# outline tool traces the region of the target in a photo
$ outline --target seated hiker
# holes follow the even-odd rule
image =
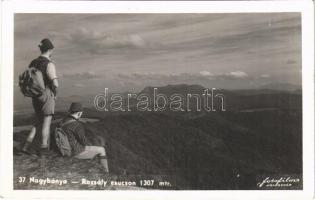
[[[60,126],[61,124],[63,130],[67,136],[71,149],[71,156],[74,156],[75,158],[82,159],[92,159],[96,156],[98,156],[100,160],[100,162],[104,168],[105,172],[109,172],[107,159],[106,156],[105,148],[101,146],[88,146],[87,143],[87,139],[85,135],[85,130],[83,126],[79,120],[83,113],[83,108],[81,104],[79,103],[72,103],[69,110],[69,115],[63,119],[60,123]]]

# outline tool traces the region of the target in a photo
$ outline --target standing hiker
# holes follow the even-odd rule
[[[108,173],[109,171],[107,159],[105,149],[103,146],[87,146],[87,139],[85,135],[85,130],[83,126],[79,120],[83,113],[83,108],[81,104],[75,102],[70,105],[69,111],[69,115],[60,122],[58,127],[62,129],[65,134],[67,138],[67,142],[60,142],[60,138],[55,141],[62,155],[67,154],[66,156],[72,156],[79,159],[92,159],[98,155],[100,162],[103,167],[105,172]],[[66,146],[65,143],[69,144],[69,147]],[[66,150],[70,153],[67,153],[63,150]],[[56,137],[59,138],[59,135]]]
[[[55,107],[55,100],[57,95],[58,81],[56,73],[55,64],[51,60],[51,56],[53,52],[54,47],[51,41],[47,38],[42,40],[38,46],[42,55],[32,61],[29,66],[30,69],[34,69],[41,72],[41,77],[43,84],[41,91],[38,95],[29,95],[32,99],[32,103],[35,113],[36,120],[22,148],[22,152],[34,154],[34,153],[30,151],[30,146],[35,136],[37,130],[41,129],[42,140],[40,150],[37,155],[44,156],[48,154],[49,150],[49,144],[48,144],[50,133],[50,127]],[[26,89],[30,88],[27,85]],[[21,87],[22,92],[23,91],[23,87]]]

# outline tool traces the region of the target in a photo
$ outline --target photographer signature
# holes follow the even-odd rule
[[[258,188],[267,187],[290,187],[296,184],[300,183],[300,179],[298,178],[291,178],[289,175],[288,177],[284,177],[274,178],[267,177],[263,180],[262,181],[257,183]]]

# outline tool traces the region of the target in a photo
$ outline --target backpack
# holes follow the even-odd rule
[[[63,129],[63,126],[72,122],[74,121],[72,120],[70,120],[64,123],[59,126],[56,127],[55,132],[54,131],[56,145],[60,152],[62,156],[65,156],[70,157],[72,155],[71,151],[71,147],[66,133]]]
[[[31,67],[24,71],[19,77],[19,86],[21,91],[24,96],[29,97],[37,97],[42,95],[45,89],[45,83],[44,85],[43,75],[41,71],[33,67]]]

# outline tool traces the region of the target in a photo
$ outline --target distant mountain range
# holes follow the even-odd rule
[[[288,83],[268,83],[270,84],[266,84],[256,89],[269,89],[273,90],[288,91],[298,91],[302,89],[302,87],[301,86]]]
[[[291,99],[301,94],[301,87],[292,84],[280,83],[270,83],[272,84],[267,84],[256,89],[236,90],[227,90],[216,88],[216,91],[221,93],[226,96],[227,102],[231,109],[238,109],[240,106],[243,107],[250,104],[260,104],[265,101],[264,99],[272,101],[272,99],[268,98],[268,95],[272,95],[281,94],[282,98],[287,98],[284,96],[288,96]],[[185,96],[189,93],[194,94],[202,94],[206,88],[200,85],[195,85],[179,84],[177,85],[169,85],[158,87],[158,92],[167,96],[171,96],[173,94],[180,94]],[[86,96],[78,94],[65,97],[59,97],[56,102],[56,110],[60,110],[60,111],[68,109],[71,102],[80,102],[86,107],[94,107],[94,97],[97,95],[90,95]],[[15,99],[14,110],[14,114],[25,114],[33,111],[31,104],[30,98],[26,98],[22,99]],[[152,86],[147,86],[137,94],[148,94],[152,95],[154,87]],[[124,92],[120,94],[125,97],[126,97],[129,92]],[[243,101],[241,97],[247,95],[246,100]],[[253,95],[260,97],[255,99]],[[275,98],[273,101],[277,101]]]

